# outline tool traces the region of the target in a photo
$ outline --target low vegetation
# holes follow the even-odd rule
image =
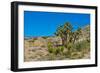
[[[67,22],[67,23],[64,24],[59,26],[54,34],[56,35],[53,37],[39,37],[38,39],[38,36],[35,40],[34,38],[29,41],[27,39],[27,44],[28,42],[30,46],[29,46],[25,44],[25,61],[38,61],[53,60],[60,60],[69,59],[67,60],[74,59],[85,59],[90,58],[90,30],[89,28],[91,27],[87,26],[87,27],[83,29],[84,28],[78,28],[77,30],[73,31],[73,28],[71,24]]]

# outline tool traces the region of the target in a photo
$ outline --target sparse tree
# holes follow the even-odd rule
[[[74,32],[73,33],[73,42],[74,44],[76,40],[79,40],[80,36],[81,36],[82,30],[83,29],[79,28]]]
[[[67,46],[67,44],[69,40],[70,35],[72,32],[72,25],[68,22],[65,23],[65,24],[58,27],[56,31],[55,35],[60,36],[62,40],[62,45]]]

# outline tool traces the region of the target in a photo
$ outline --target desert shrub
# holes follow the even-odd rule
[[[67,45],[67,49],[70,50],[73,46],[73,44],[72,43],[68,43]]]
[[[79,42],[73,45],[75,46],[72,48],[74,48],[78,51],[82,51],[84,49],[89,49],[90,47],[90,43],[86,40]]]
[[[83,51],[88,52],[87,49],[88,51],[90,47],[90,43],[88,42],[86,41],[88,40],[83,40],[85,41],[78,42],[74,44],[71,44],[71,43],[67,45],[67,48],[68,50],[65,54],[67,58],[72,59],[79,59],[83,58],[84,54]]]
[[[60,48],[58,47],[56,48],[55,49],[54,55],[55,53],[56,55],[60,53]]]
[[[64,52],[64,56],[65,54],[66,58],[70,58],[70,54],[72,53],[68,52]]]
[[[75,49],[77,49],[78,51],[82,51],[81,50],[83,47],[82,43],[79,43],[75,45]]]
[[[82,52],[72,52],[70,56],[70,59],[81,59],[83,56]]]
[[[68,51],[67,52],[68,54],[66,55],[70,56],[70,54],[75,50],[73,48],[74,44],[70,43],[68,43],[67,48]]]
[[[50,53],[54,53],[55,49],[54,51],[53,44],[50,42],[49,41],[47,45],[48,49],[49,54]]]
[[[49,48],[53,47],[52,43],[50,42],[48,42],[47,45],[48,49]]]
[[[49,56],[49,60],[55,60],[56,59],[56,55],[54,54],[50,54]]]
[[[54,49],[54,53],[55,55],[60,54],[62,54],[64,50],[64,46],[59,46],[54,48],[52,49]]]
[[[48,48],[48,52],[51,53],[53,53],[53,48]]]
[[[34,40],[33,38],[31,42],[35,42],[35,38]]]
[[[65,47],[63,46],[60,47],[61,52],[63,52]]]
[[[43,48],[47,47],[45,45],[41,45],[42,49]]]
[[[58,49],[59,49],[59,53],[63,53],[65,47],[63,46],[59,46]]]
[[[29,40],[29,42],[33,42],[38,39],[36,38],[31,38],[33,39]]]
[[[66,57],[67,58],[71,59],[72,56],[73,58],[73,53],[75,52],[79,52],[76,50],[82,48],[81,47],[80,44],[78,44],[68,43],[67,46],[66,50],[67,48],[67,52],[64,52],[64,54]],[[77,48],[78,49],[76,49],[76,48]]]
[[[45,36],[41,38],[46,39],[49,38]]]
[[[55,54],[55,55],[63,53],[64,49],[64,46],[57,46],[59,47],[54,46],[51,42],[48,42],[47,46],[48,48],[48,52],[51,53]]]
[[[90,43],[90,38],[89,39],[88,37],[87,42]]]

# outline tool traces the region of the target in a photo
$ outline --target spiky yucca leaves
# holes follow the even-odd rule
[[[70,34],[71,32],[72,34],[72,25],[68,22],[65,23],[65,24],[58,27],[55,34],[56,36],[60,36],[62,40],[62,45],[65,46],[66,46],[69,40]]]

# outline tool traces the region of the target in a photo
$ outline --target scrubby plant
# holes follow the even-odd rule
[[[41,37],[44,39],[45,39],[49,38],[46,36]]]
[[[86,40],[79,42],[75,44],[74,44],[73,48],[74,48],[78,51],[82,51],[84,49],[89,49],[90,47],[90,43]]]
[[[67,52],[64,52],[64,55],[68,58],[70,58],[72,51],[73,53],[72,49],[73,51],[72,44],[73,43],[68,43],[66,48],[67,50]]]
[[[62,54],[64,50],[64,46],[59,46],[55,48],[53,49],[55,49],[54,54],[58,55],[56,54]]]
[[[68,49],[70,50],[72,48],[73,44],[72,43],[68,43],[67,46]]]
[[[53,48],[48,48],[49,53],[53,53]]]
[[[63,46],[56,46],[58,47],[54,46],[51,42],[48,42],[47,47],[48,47],[48,51],[50,54],[59,55],[57,54],[62,54],[64,50],[65,47]]]
[[[82,51],[80,50],[85,47],[81,46],[84,44],[78,43],[75,45],[75,49],[78,51]]]
[[[49,54],[50,53],[54,53],[55,51],[54,47],[53,49],[53,44],[50,42],[49,41],[47,45],[48,49]]]
[[[83,56],[82,52],[72,52],[70,56],[70,59],[81,59]]]
[[[63,52],[65,47],[63,46],[60,47],[61,52]]]

